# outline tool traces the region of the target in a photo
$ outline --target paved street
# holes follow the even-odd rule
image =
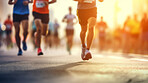
[[[70,56],[65,50],[57,49],[46,50],[45,55],[43,56],[37,56],[35,51],[30,50],[26,52],[25,51],[23,56],[16,56],[16,51],[15,49],[7,51],[3,50],[0,50],[0,83],[148,83],[148,56],[129,54],[131,55],[124,55],[120,53],[99,53],[93,50],[92,51],[93,55],[93,59],[89,61],[82,61],[80,57],[80,49],[75,48],[74,50],[73,48],[73,55]]]

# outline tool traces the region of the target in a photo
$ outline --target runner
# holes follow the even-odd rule
[[[12,47],[13,43],[12,45],[11,35],[12,31],[13,23],[11,20],[11,16],[9,14],[7,18],[4,23],[4,24],[6,27],[6,40],[7,48]]]
[[[58,22],[56,18],[54,25],[54,42],[57,49],[58,46],[60,41],[59,36],[58,30],[60,27],[59,23]]]
[[[147,54],[148,52],[148,18],[147,13],[144,13],[143,17],[141,21],[141,37],[140,41],[141,40],[140,42],[141,46],[140,44],[140,49],[142,54]]]
[[[97,0],[75,0],[73,1],[78,1],[77,14],[77,15],[79,19],[79,23],[81,26],[81,30],[80,35],[82,46],[82,52],[81,56],[83,60],[88,60],[92,58],[90,51],[89,51],[91,46],[94,34],[94,27],[96,23],[97,12],[96,1]],[[85,44],[85,39],[87,39],[87,47]],[[86,33],[88,30],[88,35],[86,35]],[[104,0],[98,0],[101,2]]]
[[[106,39],[106,35],[107,23],[103,21],[103,17],[101,17],[101,21],[96,24],[96,28],[99,30],[99,37],[98,35],[99,43],[99,51],[103,51],[105,47]]]
[[[24,38],[23,41],[23,50],[26,51],[27,49],[26,39],[28,34],[28,20],[29,12],[29,8],[28,4],[33,2],[31,1],[33,0],[29,1],[31,0],[16,0],[12,1],[14,0],[9,0],[8,3],[8,4],[13,5],[14,5],[13,10],[13,22],[15,29],[15,37],[16,41],[19,51],[18,52],[18,56],[21,55],[22,55],[23,51],[22,53],[21,44],[21,39],[19,34],[20,32],[20,25],[22,22],[22,27],[24,32],[23,33]]]
[[[35,22],[35,24],[37,29],[36,40],[35,38],[36,44],[38,48],[37,54],[39,55],[43,55],[43,53],[41,47],[41,35],[42,35],[46,36],[47,34],[48,25],[49,21],[49,13],[48,4],[51,4],[56,2],[56,0],[53,0],[49,2],[49,0],[34,0],[33,5],[33,14]]]
[[[67,46],[67,50],[71,56],[71,50],[73,41],[74,29],[73,25],[77,23],[77,21],[76,16],[72,14],[72,9],[73,8],[69,7],[69,14],[68,14],[64,17],[62,21],[67,23],[66,30]],[[76,22],[73,21],[76,20]]]

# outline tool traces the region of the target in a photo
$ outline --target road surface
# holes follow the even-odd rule
[[[80,50],[82,49],[73,49],[73,55],[68,55],[68,53],[64,50],[66,49],[50,49],[45,51],[45,55],[43,56],[37,56],[35,51],[30,50],[26,52],[25,51],[23,56],[16,56],[16,49],[15,49],[7,51],[5,50],[0,50],[0,83],[148,83],[148,57],[143,55],[136,55],[132,54],[126,55],[128,54],[114,53],[104,53],[100,53],[93,51],[92,50],[93,55],[93,59],[88,61],[82,61],[80,57]]]

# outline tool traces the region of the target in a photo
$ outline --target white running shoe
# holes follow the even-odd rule
[[[88,60],[92,58],[90,51],[85,48],[82,47],[82,52],[81,56],[82,60]]]

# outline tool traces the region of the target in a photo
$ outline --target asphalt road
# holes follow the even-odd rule
[[[35,51],[31,51],[24,52],[24,56],[16,56],[16,50],[14,49],[12,50],[7,51],[3,50],[0,50],[0,83],[148,83],[148,57],[143,55],[136,55],[132,54],[126,55],[128,54],[114,53],[100,53],[93,51],[92,50],[93,58],[94,59],[87,61],[82,61],[80,57],[80,49],[77,49],[73,50],[73,55],[68,55],[68,53],[67,52],[60,49],[51,49],[46,51],[44,56],[37,56]]]

